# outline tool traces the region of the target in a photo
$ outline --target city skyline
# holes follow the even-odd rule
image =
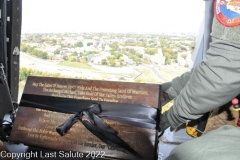
[[[204,4],[204,0],[198,0],[194,1],[190,0],[184,0],[180,1],[176,0],[169,1],[149,0],[81,0],[68,0],[67,2],[62,0],[23,0],[22,30],[24,34],[25,32],[35,33],[68,32],[130,32],[143,33],[141,32],[149,33],[172,32],[190,32],[197,33],[198,30],[203,18]]]

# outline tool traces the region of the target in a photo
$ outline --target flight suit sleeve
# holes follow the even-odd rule
[[[189,80],[192,72],[193,70],[193,69],[190,71],[185,73],[178,77],[174,78],[171,82],[172,85],[174,89],[177,93],[178,94],[180,94],[181,90],[182,90]]]
[[[176,98],[174,103],[172,107],[164,115],[171,127],[175,128],[182,123],[185,123],[186,121],[196,119],[200,117],[205,113],[225,104],[240,93],[240,75],[239,77],[240,69],[240,45],[219,39],[213,38],[213,42],[211,43],[206,55],[206,59],[201,62],[192,72],[189,80]]]
[[[171,151],[170,155],[164,160],[210,160],[208,159],[215,160],[227,160],[225,159],[234,160],[239,160],[240,154],[239,149],[240,151],[240,145],[239,147],[240,139],[239,137],[240,133],[240,128],[234,126],[228,125],[224,125],[218,129],[214,130],[202,135],[203,136],[188,141],[179,145]]]

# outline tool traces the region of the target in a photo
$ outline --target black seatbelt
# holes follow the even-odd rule
[[[7,79],[4,71],[4,67],[2,63],[0,63],[0,139],[2,140],[6,140],[7,136],[8,129],[6,128],[11,127],[11,121],[14,120],[15,114],[15,109],[12,100],[10,92],[8,85]],[[11,120],[6,123],[5,124],[4,117],[7,113],[9,113]]]

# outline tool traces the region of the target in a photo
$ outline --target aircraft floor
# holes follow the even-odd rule
[[[165,132],[162,137],[161,136],[159,140],[158,151],[158,160],[164,160],[175,147],[180,144],[191,139],[192,139],[192,137],[186,134],[185,128],[181,129],[176,132],[170,132],[170,131],[168,128]],[[28,149],[28,147],[21,144],[18,145],[14,144],[5,143],[5,144],[9,150],[13,153],[23,153],[27,151]],[[25,160],[24,158],[20,158],[17,160]]]

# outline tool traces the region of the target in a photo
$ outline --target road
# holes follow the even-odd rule
[[[174,69],[169,69],[169,68],[161,66],[157,66],[158,68],[172,73],[176,74],[180,76],[182,73],[183,72],[179,72],[172,70]],[[188,69],[184,68],[185,71],[188,71],[186,70]]]
[[[78,68],[63,66],[57,64],[60,62],[55,61],[45,60],[35,57],[32,56],[22,52],[21,51],[20,64],[21,67],[25,67],[45,72],[54,73],[59,73],[62,75],[64,75],[74,77],[83,77],[89,79],[102,79],[101,75],[102,73],[106,73],[110,75],[118,74],[127,75],[131,74],[135,75],[139,74],[138,71],[137,71],[130,67],[115,68],[100,66],[93,66],[93,69],[91,70]]]
[[[179,76],[180,76],[184,73],[188,71],[188,68],[183,67],[179,66],[166,66],[150,65],[145,65],[145,67],[146,67],[152,70],[152,71],[155,75],[156,76],[164,82],[171,81],[174,77]],[[161,75],[160,70],[164,72],[165,72],[165,76],[167,72],[168,75],[167,78]]]
[[[73,77],[81,77],[87,79],[103,79],[103,73],[110,75],[112,77],[118,77],[115,75],[130,75],[135,75],[135,77],[140,74],[139,71],[136,70],[131,67],[120,67],[122,68],[116,67],[110,67],[102,66],[92,65],[93,69],[92,70],[88,69],[85,69],[70,67],[58,65],[59,62],[55,61],[48,60],[44,60],[30,55],[23,52],[21,52],[20,59],[20,66],[30,68],[44,72],[53,73],[59,73],[62,75]],[[151,69],[152,73],[159,79],[163,82],[170,81],[170,80],[162,76],[155,68],[160,66],[144,65],[145,68]],[[180,75],[182,74],[164,67],[159,68],[166,71],[170,73],[174,73]]]
[[[153,72],[155,76],[159,78],[162,82],[165,82],[170,81],[162,76],[161,75],[153,66],[144,66],[146,67],[150,69],[151,69],[152,73]]]

